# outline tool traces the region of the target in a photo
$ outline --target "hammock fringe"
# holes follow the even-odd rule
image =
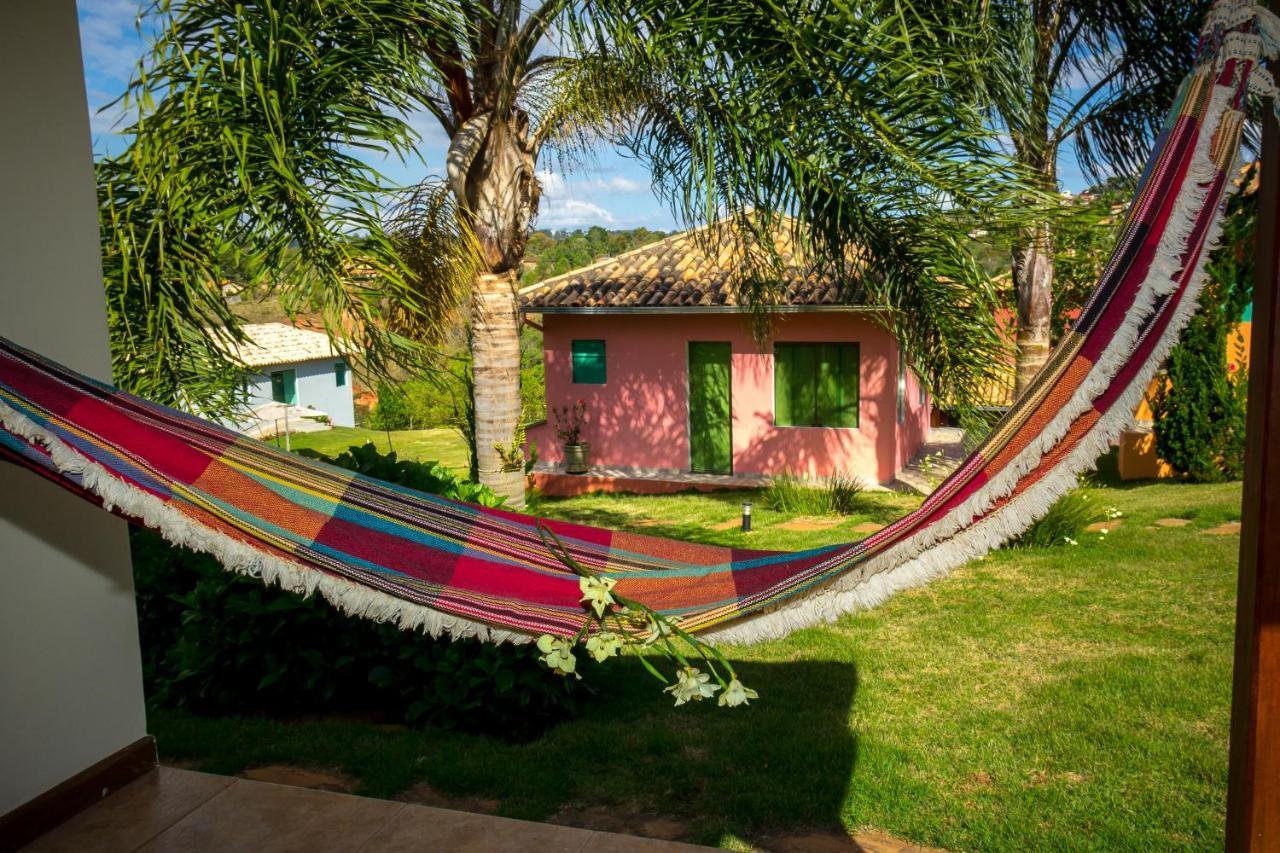
[[[513,632],[404,600],[333,575],[323,574],[298,563],[264,552],[197,523],[158,498],[120,480],[98,464],[83,456],[28,418],[0,400],[0,422],[6,431],[44,446],[60,473],[77,478],[84,488],[101,499],[104,509],[135,519],[175,545],[211,555],[228,570],[306,597],[318,593],[343,613],[381,623],[394,623],[404,631],[419,631],[434,637],[448,635],[457,639],[473,638],[484,642],[521,644],[531,642],[532,636]]]
[[[1121,241],[1081,319],[1064,339],[1039,377],[976,452],[915,512],[859,543],[789,554],[682,543],[549,521],[577,562],[616,580],[629,596],[678,619],[682,627],[710,641],[747,643],[770,639],[882,603],[898,591],[938,578],[1025,532],[1117,440],[1199,302],[1210,254],[1221,242],[1225,200],[1238,191],[1239,137],[1245,116],[1237,108],[1247,92],[1275,93],[1275,81],[1259,64],[1280,47],[1280,19],[1242,0],[1217,0],[1202,32],[1202,52],[1166,128],[1168,142],[1153,154]],[[318,594],[347,614],[430,634],[519,644],[543,632],[571,637],[583,618],[576,575],[555,560],[527,517],[429,497],[295,458],[174,411],[121,394],[0,340],[0,451],[99,498],[104,507],[154,528],[170,542],[210,554],[230,570],[303,595]],[[1232,80],[1222,80],[1232,60]]]
[[[802,599],[750,614],[731,624],[709,630],[703,636],[710,641],[746,644],[780,638],[794,631],[834,621],[846,614],[878,606],[900,591],[928,583],[973,560],[979,559],[1023,533],[1085,474],[1129,426],[1147,388],[1195,311],[1206,278],[1208,255],[1221,244],[1222,216],[1214,216],[1184,292],[1161,338],[1128,387],[1073,450],[1054,470],[991,516],[974,523],[998,501],[1012,494],[1019,481],[1061,442],[1073,424],[1111,384],[1118,371],[1125,366],[1158,299],[1175,291],[1184,268],[1182,257],[1220,172],[1210,153],[1232,110],[1233,88],[1215,83],[1187,173],[1145,280],[1120,329],[1081,387],[1038,437],[987,486],[940,521]],[[1223,186],[1221,204],[1240,189],[1236,182],[1228,179]],[[1234,169],[1241,165],[1238,150],[1232,161]]]

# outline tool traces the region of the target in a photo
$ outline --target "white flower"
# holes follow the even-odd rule
[[[559,638],[548,635],[542,635],[537,642],[537,648],[544,654],[539,658],[548,668],[565,675],[576,674],[576,659],[572,651],[572,641],[566,638]]]
[[[758,699],[757,691],[745,687],[737,678],[732,678],[727,688],[720,696],[718,702],[719,706],[735,707],[748,704],[750,699]]]
[[[710,683],[710,676],[694,667],[684,667],[677,674],[677,683],[666,688],[664,692],[672,693],[675,698],[675,705],[679,706],[691,701],[699,701],[703,699],[712,697],[716,691],[720,689],[719,685]]]
[[[600,632],[589,637],[585,644],[588,652],[597,662],[602,662],[619,653],[624,644],[623,638],[617,634],[609,632]]]
[[[1078,541],[1068,536],[1063,535],[1064,542],[1072,546],[1076,546],[1079,544]]]
[[[1103,527],[1104,528],[1099,528],[1100,537],[1105,537],[1108,532],[1109,532],[1107,528]]]
[[[579,583],[583,595],[581,601],[588,602],[598,617],[602,617],[609,606],[616,603],[610,592],[617,582],[611,578],[599,577],[581,577]]]
[[[1115,507],[1108,507],[1105,513],[1105,517],[1110,520],[1121,518],[1123,515],[1122,511]]]
[[[660,640],[664,637],[669,637],[673,633],[670,626],[665,619],[656,619],[650,616],[648,624],[645,627],[645,636],[643,645],[647,646],[651,646]]]

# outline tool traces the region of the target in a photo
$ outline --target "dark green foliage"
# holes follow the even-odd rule
[[[1010,542],[1008,547],[1021,548],[1041,548],[1076,544],[1084,534],[1087,526],[1102,519],[1103,510],[1096,500],[1092,499],[1089,491],[1083,488],[1077,488],[1065,494],[1055,502],[1045,514],[1018,537]]]
[[[609,230],[595,226],[585,230],[565,231],[538,231],[531,235],[526,250],[527,259],[535,264],[521,276],[524,284],[530,284],[580,268],[606,256],[614,256],[659,240],[668,235],[661,231],[652,231],[644,227],[628,230]]]
[[[377,402],[369,414],[366,425],[371,429],[388,430],[403,430],[411,428],[412,423],[410,402],[404,389],[387,382],[379,382],[378,387],[378,397]]]
[[[146,692],[151,703],[206,713],[304,713],[343,711],[374,713],[391,720],[487,732],[506,737],[530,737],[574,712],[580,683],[553,675],[538,661],[534,646],[495,646],[473,641],[438,639],[339,613],[318,595],[306,598],[224,570],[213,558],[170,545],[153,532],[137,530],[132,538]],[[491,506],[500,502],[487,488],[458,479],[436,464],[401,461],[368,445],[352,448],[331,461],[344,468],[434,494]]]
[[[1235,328],[1252,299],[1254,254],[1253,248],[1257,206],[1256,193],[1234,197],[1229,204],[1222,246],[1208,262],[1209,278],[1199,299],[1200,306],[1165,363],[1167,382],[1159,386],[1151,401],[1158,455],[1193,482],[1211,482],[1240,479],[1243,473],[1247,381],[1242,340]]]

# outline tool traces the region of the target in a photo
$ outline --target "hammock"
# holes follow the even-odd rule
[[[1272,94],[1276,86],[1259,61],[1275,51],[1280,22],[1259,8],[1234,0],[1219,0],[1202,31],[1196,66],[1185,80],[1140,181],[1117,247],[1095,292],[1043,371],[971,457],[913,512],[861,542],[790,553],[695,544],[556,521],[544,522],[586,569],[617,580],[617,592],[651,607],[707,639],[742,642],[772,638],[879,602],[898,589],[924,582],[983,554],[1026,529],[1094,463],[1128,424],[1146,387],[1196,307],[1208,253],[1218,240],[1225,197],[1233,191],[1247,94]],[[347,613],[429,632],[520,642],[544,633],[571,636],[583,622],[578,577],[549,551],[533,517],[429,496],[292,455],[208,422],[118,391],[0,339],[0,454],[182,545],[214,555],[225,567],[306,595],[318,592]]]

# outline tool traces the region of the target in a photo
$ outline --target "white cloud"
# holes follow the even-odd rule
[[[536,173],[536,178],[539,183],[543,197],[547,199],[563,195],[566,190],[566,183],[564,177],[557,173],[547,170],[541,170]]]
[[[545,197],[557,197],[569,194],[580,195],[596,193],[628,193],[643,192],[649,189],[647,184],[620,174],[615,174],[587,178],[574,176],[565,176],[550,170],[541,170],[536,173]]]
[[[80,40],[86,68],[92,74],[123,86],[132,75],[143,50],[139,40],[135,22],[140,8],[137,0],[79,0]]]
[[[572,228],[595,225],[606,226],[616,224],[616,217],[609,211],[595,203],[575,198],[568,198],[549,200],[544,198],[536,225],[540,228]]]

